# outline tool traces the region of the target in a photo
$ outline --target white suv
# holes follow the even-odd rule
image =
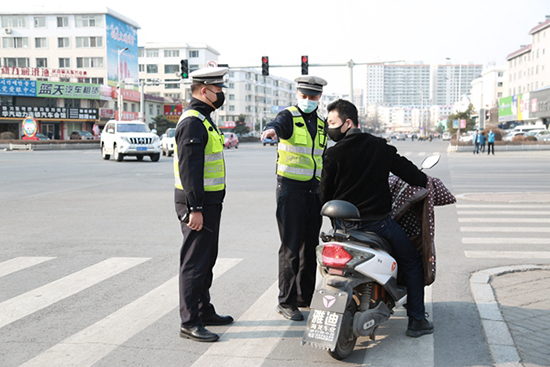
[[[154,163],[160,160],[160,142],[155,130],[151,131],[147,125],[140,121],[120,121],[110,120],[105,126],[101,135],[101,140],[100,145],[103,159],[109,161],[111,154],[116,161],[122,161],[125,156],[135,156],[138,160],[142,160],[144,156],[149,156]]]
[[[168,129],[167,129],[160,142],[161,146],[162,155],[165,155],[169,157],[173,154],[174,150],[175,138],[175,128],[170,128]]]

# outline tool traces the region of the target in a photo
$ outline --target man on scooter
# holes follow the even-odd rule
[[[343,200],[354,204],[360,211],[361,221],[353,224],[349,223],[344,224],[349,229],[374,232],[385,238],[392,246],[394,256],[402,270],[407,288],[407,312],[409,319],[406,335],[416,337],[433,333],[433,324],[425,318],[424,295],[424,277],[421,256],[400,226],[389,215],[392,203],[388,180],[390,172],[412,185],[426,187],[427,177],[410,161],[397,153],[397,149],[382,139],[361,131],[358,127],[358,110],[351,102],[340,99],[328,105],[327,129],[328,135],[338,144],[326,150],[320,185],[320,192],[323,202],[334,200]]]

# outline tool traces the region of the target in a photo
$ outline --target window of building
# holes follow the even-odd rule
[[[190,64],[189,67],[189,72],[192,72],[199,69],[200,68],[198,64]]]
[[[229,108],[229,112],[234,112],[235,110],[235,106],[234,105],[230,105]]]
[[[47,58],[36,58],[36,67],[39,68],[46,68],[48,67]]]
[[[4,58],[3,61],[3,65],[9,67],[29,67],[29,59],[27,58]]]
[[[503,85],[503,83],[502,82],[498,82],[497,85],[498,87],[502,87]]]
[[[76,67],[79,68],[103,68],[103,58],[101,57],[77,57],[76,61],[77,61]]]
[[[165,89],[179,89],[180,87],[180,80],[178,79],[167,79],[165,80],[166,84],[165,85]]]
[[[102,27],[103,25],[103,16],[99,15],[78,15],[76,16],[75,17],[75,26],[80,28],[81,27]]]
[[[179,65],[164,65],[164,73],[167,74],[174,74],[178,72],[179,72]]]
[[[179,50],[164,50],[164,57],[168,58],[171,57],[179,57]]]
[[[26,37],[14,37],[10,38],[3,38],[2,40],[3,48],[17,48],[15,49],[22,48],[28,48],[28,38]]]
[[[145,57],[145,50],[143,48],[139,48],[141,49],[138,49],[138,57],[141,57],[139,58]]]
[[[145,67],[147,68],[147,73],[154,73],[152,74],[158,73],[158,65],[156,64],[149,64]]]
[[[58,39],[58,48],[69,48],[70,46],[70,39],[67,37],[61,37],[59,38]]]
[[[139,72],[144,72],[145,70],[145,65],[143,64],[139,64],[138,66]]]
[[[199,51],[197,50],[190,50],[189,53],[189,58],[198,58],[199,56]]]
[[[103,37],[76,37],[76,48],[99,48],[103,47]]]
[[[42,28],[46,27],[46,21],[45,17],[34,17],[34,27],[37,28]]]
[[[151,104],[149,104],[149,114],[152,115],[153,115],[153,105]]]
[[[57,27],[60,28],[65,28],[69,27],[69,18],[67,17],[57,17]]]
[[[25,28],[27,27],[26,18],[25,16],[3,16],[1,17],[2,21],[2,27],[13,28]]]
[[[47,48],[47,38],[35,38],[35,48]]]
[[[146,57],[150,58],[154,57],[158,57],[159,53],[159,50],[157,49],[147,49],[146,52]]]
[[[229,94],[228,98],[230,101],[234,101],[235,99],[235,95],[233,94]]]
[[[228,87],[229,89],[233,89],[235,88],[235,84],[234,82],[230,82],[229,84],[228,82]]]
[[[58,58],[59,68],[70,68],[70,58]]]

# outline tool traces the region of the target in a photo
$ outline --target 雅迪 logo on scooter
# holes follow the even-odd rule
[[[327,295],[323,297],[323,303],[326,308],[330,308],[335,302],[336,301],[336,297],[329,295]]]

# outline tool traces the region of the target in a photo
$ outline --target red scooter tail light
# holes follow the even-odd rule
[[[348,262],[352,260],[353,256],[342,247],[344,246],[333,244],[325,244],[322,251],[322,261],[325,266],[335,268],[345,268]]]

